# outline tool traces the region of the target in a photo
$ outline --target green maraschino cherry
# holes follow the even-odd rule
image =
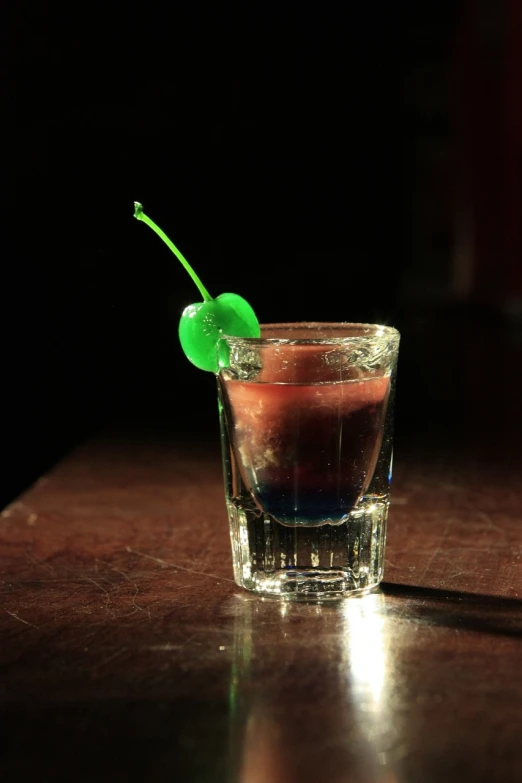
[[[135,208],[134,217],[146,223],[169,247],[184,267],[196,285],[202,296],[204,301],[187,306],[181,316],[179,327],[179,337],[183,351],[189,360],[200,369],[217,373],[219,369],[217,353],[217,344],[221,333],[239,337],[260,337],[260,328],[258,320],[252,308],[245,299],[236,294],[226,293],[213,299],[183,255],[160,228],[144,213],[142,205],[138,202],[134,202]]]

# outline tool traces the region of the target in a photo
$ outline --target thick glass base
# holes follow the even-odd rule
[[[229,516],[235,580],[239,586],[260,595],[299,599],[318,600],[335,599],[367,591],[377,586],[382,581],[388,500],[382,497],[365,497],[344,523],[337,524],[285,526],[253,505],[248,506],[229,500],[227,504]]]

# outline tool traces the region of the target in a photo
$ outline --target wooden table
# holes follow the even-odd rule
[[[26,779],[61,781],[240,781],[244,783],[342,782],[431,783],[462,781],[512,783],[522,775],[522,496],[519,458],[500,459],[501,450],[449,454],[450,449],[405,448],[398,461],[389,529],[385,582],[379,592],[333,604],[290,603],[254,598],[233,584],[217,442],[189,449],[166,438],[101,439],[78,450],[2,513],[0,528],[1,597],[0,614],[1,647],[2,782]]]

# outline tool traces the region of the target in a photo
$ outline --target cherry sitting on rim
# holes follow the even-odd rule
[[[225,334],[238,337],[260,337],[260,328],[258,320],[252,308],[247,301],[237,294],[225,293],[213,299],[184,256],[165,234],[143,211],[142,205],[138,202],[134,202],[135,208],[134,217],[146,223],[168,246],[176,256],[191,277],[203,297],[203,302],[198,302],[185,307],[181,317],[179,327],[179,336],[182,348],[188,359],[199,369],[217,373],[219,369],[217,346],[220,335]]]

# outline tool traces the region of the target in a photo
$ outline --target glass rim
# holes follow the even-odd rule
[[[356,322],[325,322],[306,321],[300,322],[260,323],[261,337],[241,337],[222,333],[219,338],[235,344],[256,345],[295,345],[342,344],[348,342],[359,341],[377,338],[400,339],[400,334],[397,328],[381,324]],[[293,330],[332,330],[332,335],[309,337],[263,337],[263,330],[280,330],[287,333]],[[348,331],[354,329],[354,334],[345,334],[341,336],[335,336],[336,331]]]

